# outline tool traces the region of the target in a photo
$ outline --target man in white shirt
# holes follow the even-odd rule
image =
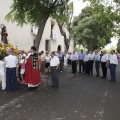
[[[89,65],[89,59],[88,52],[87,50],[84,58],[85,68],[85,74],[90,74]]]
[[[101,66],[103,74],[103,76],[101,78],[105,79],[107,75],[107,71],[108,61],[108,55],[105,50],[104,52],[103,50],[103,54],[101,58]]]
[[[51,75],[52,87],[58,88],[59,86],[59,81],[58,74],[58,70],[60,63],[59,59],[56,55],[55,57],[55,52],[51,52],[50,56],[51,55],[50,67]]]
[[[98,50],[95,51],[95,56],[94,60],[95,62],[96,74],[97,74],[96,77],[99,77],[99,72],[100,60],[100,56],[98,52]]]
[[[85,55],[84,51],[83,50],[82,48],[81,51],[78,56],[79,64],[79,73],[81,73],[81,67],[82,69],[82,73],[84,73],[85,69],[84,59]]]
[[[72,73],[76,73],[77,69],[77,64],[78,56],[75,52],[74,50],[73,53],[71,56],[72,68]]]
[[[110,68],[111,80],[109,81],[114,82],[116,81],[116,67],[118,63],[117,57],[115,53],[115,50],[112,50],[109,58],[110,62]]]
[[[13,89],[13,91],[17,91],[18,90],[18,86],[16,72],[16,67],[18,63],[18,61],[17,57],[12,55],[12,51],[10,50],[8,50],[8,55],[9,56],[5,57],[5,61],[6,73],[6,90],[7,92],[11,92]]]
[[[92,52],[94,51],[90,51],[88,55],[89,61],[89,74],[93,75],[93,65],[94,61],[95,53]]]

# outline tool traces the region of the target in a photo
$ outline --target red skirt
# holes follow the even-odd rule
[[[32,86],[36,86],[41,83],[40,73],[40,69],[38,68],[39,69],[34,69],[32,65],[33,64],[32,61],[32,57],[28,58],[26,65],[25,74],[25,84],[31,85]]]

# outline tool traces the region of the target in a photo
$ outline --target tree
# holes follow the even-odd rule
[[[117,45],[117,52],[120,53],[120,40],[119,38]]]
[[[113,25],[108,19],[104,18],[101,19],[101,15],[98,13],[94,12],[94,8],[90,6],[88,6],[83,9],[81,14],[73,20],[74,39],[75,39],[80,43],[78,44],[83,44],[83,46],[88,48],[89,50],[93,49],[97,49],[102,47],[109,43],[110,43],[110,39],[113,35],[112,30],[113,32]],[[104,22],[106,21],[108,23],[107,26]],[[102,7],[104,6],[100,6],[98,7]]]
[[[56,13],[54,17],[55,18],[57,19],[57,22],[62,36],[64,36],[65,50],[67,52],[69,50],[70,42],[72,38],[72,33],[73,35],[72,31],[72,27],[71,27],[73,16],[73,2],[70,2],[70,0],[64,0],[65,3],[64,6],[57,8],[59,9],[59,13],[58,14]],[[63,28],[65,27],[66,28],[69,34],[69,36],[67,36],[67,34]],[[60,13],[62,14],[59,14]]]
[[[51,16],[57,11],[57,7],[58,8],[65,4],[63,0],[13,0],[13,3],[11,7],[11,11],[7,14],[6,19],[9,21],[15,22],[15,21],[19,24],[17,25],[21,25],[21,27],[24,23],[26,24],[30,23],[31,25],[35,25],[39,27],[38,30],[37,37],[36,35],[35,45],[38,51],[39,47],[39,46],[41,39],[44,29],[46,22],[50,16]]]
[[[82,0],[84,1],[88,1],[90,2],[90,6],[93,7],[93,11],[96,13],[99,13],[100,15],[101,21],[102,23],[105,18],[104,24],[106,27],[109,23],[110,22],[111,22],[114,28],[113,30],[114,36],[118,36],[119,35],[120,27],[120,1],[118,0]]]
[[[118,0],[83,0],[85,1],[89,1],[90,3],[90,7],[91,5],[94,9],[94,11],[99,12],[101,16],[101,18],[105,18],[105,17],[114,25],[114,29],[113,30],[114,36],[117,36],[118,40],[118,46],[117,44],[118,50],[119,52],[120,42],[120,1]],[[99,8],[98,5],[100,5],[104,6],[103,9]],[[109,23],[105,21],[106,26],[107,24]]]

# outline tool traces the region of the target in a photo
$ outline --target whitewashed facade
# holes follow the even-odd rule
[[[18,49],[24,49],[22,50],[28,51],[30,48],[34,43],[34,42],[36,35],[33,33],[35,32],[30,25],[24,25],[23,27],[17,26],[17,23],[15,23],[7,22],[5,19],[6,14],[10,11],[10,7],[12,3],[12,0],[0,0],[0,25],[3,24],[5,25],[7,29],[9,42],[13,44],[13,45],[18,47]],[[51,51],[55,51],[57,50],[57,46],[60,45],[62,46],[62,50],[64,53],[64,47],[65,49],[64,43],[64,39],[60,32],[59,28],[56,22],[56,21],[51,18],[50,17],[47,21],[43,34],[40,45],[39,50],[40,51],[42,50],[47,51],[47,50]],[[69,51],[73,51],[74,43],[72,39],[71,41]],[[51,32],[52,30],[52,34],[54,39],[51,39]],[[54,22],[54,24],[51,29],[51,24],[53,24]],[[1,40],[1,35],[0,38]]]

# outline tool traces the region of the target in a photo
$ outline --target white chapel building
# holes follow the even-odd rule
[[[8,35],[8,42],[12,43],[15,46],[20,50],[23,50],[28,51],[33,44],[34,46],[34,42],[37,32],[37,28],[35,28],[30,25],[23,25],[23,27],[17,26],[17,23],[7,22],[5,19],[5,17],[10,10],[10,6],[11,6],[13,0],[0,0],[0,26],[4,24],[6,26]],[[62,46],[62,50],[64,53],[65,47],[64,42],[64,38],[61,34],[58,26],[56,20],[49,18],[46,23],[42,37],[39,48],[39,51],[43,50],[44,51],[55,51],[57,50],[57,46],[60,45]],[[74,48],[74,42],[75,41],[71,40],[69,50],[70,51],[72,52]],[[67,33],[67,37],[69,35],[68,31]],[[0,41],[1,39],[1,34],[0,36]]]

